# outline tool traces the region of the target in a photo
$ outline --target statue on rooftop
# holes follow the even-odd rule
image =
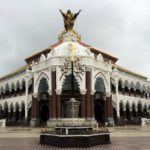
[[[81,11],[80,9],[78,13],[73,13],[69,10],[68,9],[67,13],[63,13],[61,9],[60,11],[63,17],[64,21],[64,25],[66,32],[68,31],[72,31],[73,30],[74,22]]]

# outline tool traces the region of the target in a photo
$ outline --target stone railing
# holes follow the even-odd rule
[[[6,119],[2,119],[1,121],[0,119],[0,127],[6,127]]]
[[[150,125],[150,119],[146,118],[141,118],[141,124],[142,126],[149,125]]]
[[[118,98],[119,102],[121,100],[125,102],[127,101],[130,102],[128,101],[133,102],[139,102],[137,101],[141,100],[141,102],[145,103],[149,103],[150,105],[150,100],[149,99],[137,97],[125,95],[118,94],[118,97],[116,94],[112,94],[112,99],[115,103],[117,98]]]
[[[32,100],[32,94],[31,94],[29,95],[27,96],[29,97],[26,97],[26,95],[15,97],[8,98],[6,99],[0,100],[0,103],[2,106],[6,103],[4,102],[7,102],[9,106],[10,103],[14,103],[18,102],[19,103],[27,101],[26,100],[26,98],[29,104]]]

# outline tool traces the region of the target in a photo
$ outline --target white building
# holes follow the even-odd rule
[[[73,31],[65,32],[59,36],[58,42],[39,52],[25,59],[27,65],[19,69],[14,72],[0,78],[0,118],[7,118],[8,125],[22,123],[24,120],[28,122],[29,120],[32,127],[41,124],[47,121],[49,126],[53,126],[61,118],[67,118],[65,102],[74,96],[80,103],[80,108],[78,118],[83,118],[86,120],[92,120],[95,118],[100,124],[107,120],[111,125],[115,120],[115,123],[122,123],[125,119],[127,123],[138,123],[138,119],[142,117],[149,117],[150,113],[150,83],[145,76],[133,72],[120,66],[116,65],[118,59],[104,52],[82,42],[79,34]],[[73,83],[71,82],[72,76],[71,63],[74,58],[73,67]],[[72,96],[72,84],[74,85],[73,88],[73,94]]]

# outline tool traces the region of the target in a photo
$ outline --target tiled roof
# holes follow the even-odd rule
[[[26,71],[27,67],[27,66],[28,65],[24,66],[20,68],[19,68],[16,70],[12,72],[1,77],[0,76],[0,81],[4,80],[13,76],[21,73]]]
[[[116,67],[118,70],[132,75],[145,79],[145,80],[148,79],[147,77],[140,74],[132,71],[126,68],[116,64],[114,64],[113,67]]]

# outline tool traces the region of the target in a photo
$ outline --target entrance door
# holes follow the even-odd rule
[[[49,109],[47,105],[43,105],[42,107],[41,105],[40,114],[40,119],[42,124],[45,123],[46,123],[46,122],[49,118]]]

